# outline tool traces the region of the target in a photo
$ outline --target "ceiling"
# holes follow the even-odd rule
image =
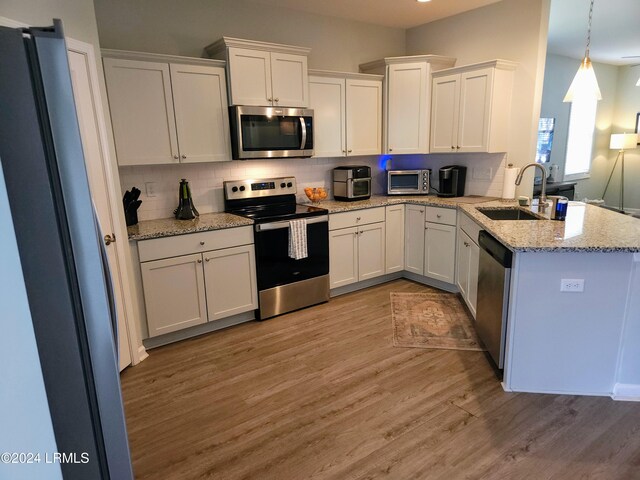
[[[378,25],[401,28],[409,28],[501,1],[502,0],[432,0],[426,3],[419,3],[415,0],[250,0],[265,5],[281,7],[323,15],[355,20]]]
[[[590,56],[593,61],[617,65],[640,64],[640,0],[595,0],[592,22],[592,28]],[[576,58],[583,58],[585,51],[590,0],[551,0],[548,46],[548,52]],[[626,56],[638,56],[636,58],[622,58]]]

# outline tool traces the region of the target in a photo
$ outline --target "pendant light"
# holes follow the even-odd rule
[[[589,55],[589,51],[591,38],[591,29],[594,0],[591,0],[590,6],[587,41],[585,55],[564,99],[563,102],[572,102],[576,99],[581,98],[595,98],[600,101],[602,97]]]

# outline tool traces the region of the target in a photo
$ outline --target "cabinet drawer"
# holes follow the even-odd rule
[[[353,211],[333,214],[329,215],[329,230],[333,230],[350,227],[385,221],[385,207],[378,207],[374,208]]]
[[[460,212],[458,219],[460,228],[467,234],[474,243],[478,244],[478,235],[481,228],[477,223],[464,213]]]
[[[253,235],[251,226],[242,226],[233,228],[160,238],[156,239],[146,240],[138,242],[139,257],[141,262],[197,253],[242,245],[253,244]]]
[[[456,226],[457,209],[451,209],[438,207],[434,207],[426,206],[426,221],[428,222],[444,224]]]

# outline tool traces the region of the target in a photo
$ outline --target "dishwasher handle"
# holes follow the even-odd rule
[[[512,268],[513,253],[485,230],[480,230],[478,238],[480,247],[505,268]]]

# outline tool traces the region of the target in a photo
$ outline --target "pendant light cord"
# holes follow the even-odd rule
[[[591,0],[590,7],[588,22],[588,31],[586,48],[585,57],[589,59],[590,48],[591,36],[591,32],[592,20],[593,12],[594,0]]]

